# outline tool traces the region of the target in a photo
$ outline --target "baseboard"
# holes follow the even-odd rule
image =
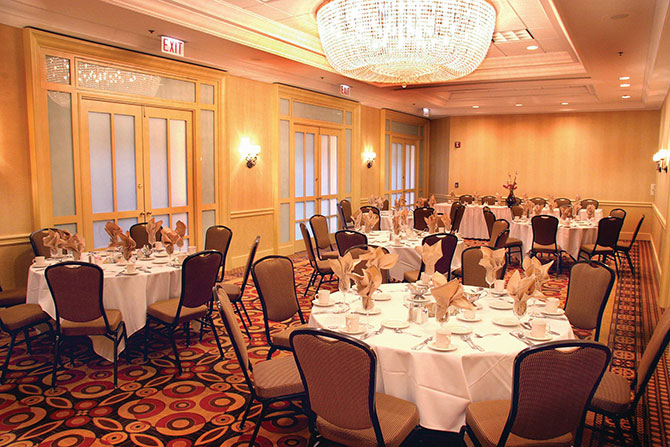
[[[230,264],[227,261],[226,266],[226,270],[232,269],[245,266],[248,256],[248,252],[247,254],[243,254],[231,257],[229,260]],[[259,250],[256,252],[255,259],[256,260],[260,259],[266,256],[275,254],[272,249],[266,249],[264,250]]]

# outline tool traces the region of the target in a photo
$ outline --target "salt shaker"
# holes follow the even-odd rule
[[[423,324],[427,322],[428,321],[429,313],[428,308],[425,306],[421,306],[418,310],[416,318],[416,323],[419,324]]]
[[[417,313],[418,307],[414,304],[409,304],[408,318],[407,321],[411,323],[415,322],[417,318]]]

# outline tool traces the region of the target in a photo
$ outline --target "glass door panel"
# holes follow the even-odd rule
[[[408,205],[412,205],[415,203],[417,190],[416,179],[416,152],[417,142],[412,140],[408,140],[397,138],[392,138],[390,168],[391,166],[391,205],[399,198],[404,197]]]
[[[316,172],[319,172],[317,168],[317,151],[316,144],[318,132],[318,128],[303,126],[295,126],[294,135],[294,173],[294,188],[295,206],[294,211],[295,241],[302,241],[302,235],[299,224],[302,222],[309,227],[308,219],[313,215],[316,208],[317,194],[317,181]],[[304,249],[303,243],[295,244],[298,250]]]
[[[340,131],[329,129],[319,129],[320,135],[320,160],[319,158],[321,177],[319,182],[320,188],[320,193],[318,199],[321,203],[320,210],[320,214],[324,215],[327,219],[330,232],[332,233],[336,232],[338,228],[337,221],[338,186],[340,146]]]

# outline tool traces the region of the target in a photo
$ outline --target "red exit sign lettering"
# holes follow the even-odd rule
[[[180,40],[173,38],[165,36],[161,36],[161,48],[162,52],[182,57],[184,57],[184,42]]]
[[[340,94],[344,96],[350,96],[350,86],[345,84],[340,84]]]

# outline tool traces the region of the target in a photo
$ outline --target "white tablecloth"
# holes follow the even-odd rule
[[[460,226],[459,233],[466,238],[489,239],[488,229],[483,214],[484,205],[473,205],[467,204]],[[505,219],[511,223],[513,217],[510,209],[506,206],[488,206],[495,215],[497,219]],[[434,207],[438,213],[449,214],[451,209],[451,203],[438,203]]]
[[[400,256],[396,265],[390,269],[389,274],[391,278],[397,281],[403,281],[405,271],[419,270],[421,265],[421,256],[415,249],[422,244],[423,237],[418,237],[413,240],[402,240],[400,246],[391,245],[390,239],[390,231],[381,231],[379,232],[372,232],[367,235],[369,244],[385,247],[391,253],[395,253]],[[452,271],[461,267],[461,255],[465,247],[464,242],[460,239],[456,247],[452,260],[451,267]]]
[[[179,297],[181,292],[181,268],[170,267],[165,264],[154,264],[150,261],[140,261],[136,264],[143,269],[148,269],[150,273],[143,271],[134,276],[122,274],[117,276],[125,267],[114,264],[106,264],[102,265],[104,271],[103,290],[103,301],[105,309],[115,309],[121,311],[128,337],[145,326],[146,322],[146,311],[148,306],[160,300]],[[43,269],[30,268],[27,290],[27,302],[39,304],[45,312],[55,318],[55,305],[47,284]],[[113,343],[104,336],[93,336],[92,339],[95,352],[107,359],[113,359]]]
[[[380,211],[380,229],[383,231],[392,231],[392,211]],[[407,223],[410,228],[413,228],[413,213],[410,212],[408,215]]]
[[[465,421],[465,409],[469,403],[493,399],[509,399],[511,394],[513,366],[515,356],[528,346],[508,334],[522,329],[497,326],[491,320],[500,317],[513,317],[512,310],[495,310],[488,307],[490,299],[486,297],[476,301],[483,306],[477,313],[483,320],[475,323],[465,323],[452,316],[446,326],[465,326],[477,333],[498,332],[502,335],[479,338],[472,336],[473,341],[484,348],[484,353],[471,348],[457,335],[452,335],[452,343],[458,348],[452,352],[438,352],[426,347],[417,352],[410,349],[429,336],[433,336],[439,324],[433,318],[421,325],[413,324],[405,331],[420,335],[416,337],[406,334],[399,334],[387,328],[383,333],[364,339],[378,355],[376,391],[386,393],[413,402],[418,406],[421,426],[431,429],[458,432]],[[391,293],[392,299],[388,301],[376,301],[374,306],[381,310],[381,314],[369,316],[369,322],[373,330],[379,329],[382,321],[390,319],[406,320],[408,311],[403,302],[409,297],[404,284],[384,284],[381,289]],[[345,314],[323,313],[335,308],[314,308],[309,321],[310,326],[337,330],[344,325]],[[549,327],[560,334],[556,339],[573,339],[574,335],[567,319],[545,319]],[[545,307],[533,305],[529,307],[529,314],[538,312]],[[339,292],[331,296],[334,301],[342,298]],[[359,305],[360,300],[355,300],[352,309]],[[367,317],[361,316],[360,323],[365,323]],[[352,302],[353,297],[350,293],[348,300]]]
[[[574,221],[572,226],[559,224],[557,235],[557,242],[560,247],[576,259],[578,255],[581,244],[594,243],[597,237],[597,223],[585,221]],[[533,234],[531,224],[527,219],[519,222],[512,221],[510,228],[510,237],[520,239],[523,245],[523,252],[528,253],[532,246]]]

